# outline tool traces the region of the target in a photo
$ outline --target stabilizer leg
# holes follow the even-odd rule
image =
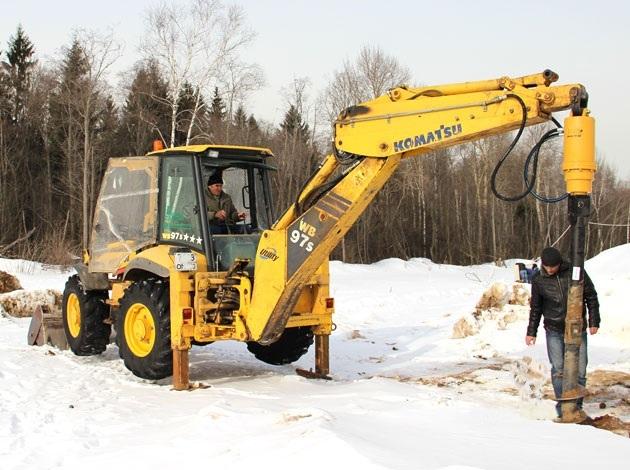
[[[315,371],[312,370],[296,369],[297,374],[303,377],[311,379],[317,379],[332,380],[332,378],[328,375],[330,371],[329,362],[329,334],[315,334]]]
[[[190,389],[189,374],[189,349],[173,349],[173,378],[172,376],[173,389],[180,391]]]

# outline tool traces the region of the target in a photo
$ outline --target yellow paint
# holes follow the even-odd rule
[[[280,255],[279,259],[282,263],[269,263],[257,257],[256,264],[254,292],[252,299],[252,310],[248,322],[254,339],[266,341],[270,338],[271,332],[286,324],[299,298],[299,293],[328,258],[331,252],[372,200],[378,191],[394,172],[400,161],[400,155],[395,155],[387,159],[366,158],[347,175],[335,188],[334,193],[344,199],[350,201],[350,205],[335,223],[329,232],[317,245],[290,279],[286,279],[286,270],[287,244],[286,229],[266,231],[258,249],[264,246],[276,250]]]
[[[279,296],[284,292],[287,280],[286,278],[287,244],[286,230],[265,230],[259,243],[256,259],[253,292],[250,311],[247,316],[247,322],[253,340],[259,339]],[[261,257],[260,249],[274,249],[279,256],[275,261]]]
[[[184,335],[182,329],[184,325],[183,316],[183,308],[194,308],[193,301],[193,296],[195,292],[194,285],[194,273],[184,272],[178,272],[171,269],[169,286],[170,304],[171,336],[171,346],[175,349],[187,349],[191,347],[190,338]],[[195,316],[193,310],[193,318]]]
[[[145,357],[150,354],[153,349],[155,343],[156,333],[155,322],[151,311],[144,305],[140,303],[134,303],[127,311],[125,315],[124,326],[125,342],[133,354],[137,357]]]
[[[67,320],[69,332],[72,337],[75,338],[79,337],[81,326],[81,313],[80,302],[78,297],[75,293],[71,293],[68,297],[66,305]]]
[[[128,281],[123,281],[121,282],[116,282],[112,283],[111,294],[111,298],[109,304],[116,307],[120,305],[120,300],[124,294],[125,289],[127,289],[132,283]]]
[[[596,169],[595,150],[595,120],[587,115],[582,116],[571,116],[566,118],[564,122],[564,157],[562,166],[568,192],[573,195],[586,195],[592,193],[592,185]]]
[[[175,152],[188,153],[202,153],[208,150],[235,149],[236,150],[249,150],[263,155],[274,156],[270,149],[266,148],[226,145],[213,145],[201,144],[199,145],[194,145],[166,148],[162,150],[150,152],[148,155],[156,155]]]

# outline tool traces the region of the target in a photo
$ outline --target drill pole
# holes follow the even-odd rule
[[[592,183],[595,170],[594,119],[588,116],[588,110],[584,109],[582,116],[572,116],[565,119],[564,142],[564,155],[563,168],[569,196],[568,201],[569,220],[572,230],[571,258],[573,266],[567,301],[567,310],[565,319],[563,380],[561,402],[562,422],[573,423],[582,421],[587,418],[583,411],[577,409],[577,400],[585,396],[585,388],[578,383],[579,373],[579,353],[582,342],[583,320],[582,321],[585,253],[585,234],[587,221],[590,214]]]
[[[590,196],[576,196],[570,195],[568,202],[568,209],[572,232],[571,258],[573,266],[572,275],[569,285],[565,323],[564,344],[564,361],[561,403],[562,422],[578,422],[583,420],[585,416],[577,408],[577,400],[585,396],[585,389],[578,383],[579,373],[579,353],[582,341],[583,322],[582,318],[585,250],[585,231],[587,218],[590,214]]]

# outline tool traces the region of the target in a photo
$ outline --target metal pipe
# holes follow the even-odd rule
[[[577,400],[585,396],[585,389],[579,383],[579,353],[582,342],[583,322],[582,316],[585,250],[585,237],[586,221],[590,213],[590,196],[578,196],[570,195],[568,201],[569,220],[572,228],[571,260],[573,266],[567,301],[567,311],[565,320],[564,349],[564,362],[562,378],[561,415],[562,422],[579,422],[585,419],[586,415],[577,408]]]

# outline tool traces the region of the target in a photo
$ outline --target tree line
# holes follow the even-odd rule
[[[295,200],[295,195],[329,149],[331,122],[344,107],[381,95],[393,86],[418,80],[392,56],[375,47],[364,47],[355,58],[343,62],[319,97],[309,98],[309,80],[296,78],[284,89],[285,113],[280,125],[262,121],[246,110],[252,94],[265,83],[261,66],[243,61],[243,51],[255,38],[240,7],[225,7],[218,1],[194,0],[186,10],[163,4],[147,12],[145,41],[137,65],[123,74],[122,82],[114,85],[107,72],[120,56],[120,48],[112,34],[76,30],[56,62],[41,64],[26,31],[19,25],[0,56],[0,255],[60,263],[68,262],[69,254],[78,255],[89,239],[89,229],[100,182],[109,156],[145,155],[154,139],[160,139],[168,146],[207,143],[269,147],[275,155],[272,185],[277,215]],[[567,254],[570,241],[563,233],[568,225],[565,202],[547,205],[531,197],[512,204],[497,200],[490,191],[490,175],[513,136],[503,134],[405,161],[332,255],[345,261],[367,263],[388,257],[427,257],[437,262],[471,264],[515,257],[533,258],[545,246],[555,243]],[[630,185],[616,178],[614,170],[600,160],[593,193],[593,213],[587,234],[587,257],[630,240]],[[522,187],[522,167],[528,153],[547,128],[543,125],[529,129],[499,174],[499,189],[505,193],[519,192]],[[564,187],[560,168],[561,148],[557,142],[549,142],[541,152],[536,192],[556,196]]]

